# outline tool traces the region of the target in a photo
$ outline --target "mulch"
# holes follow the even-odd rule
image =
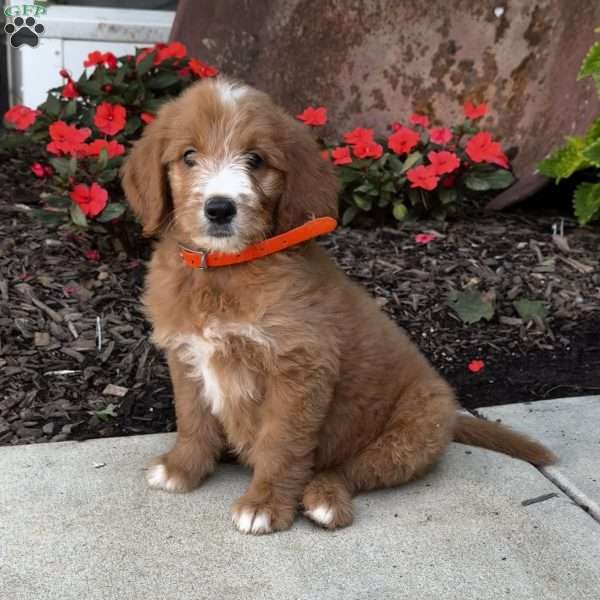
[[[570,251],[552,235],[552,227],[562,219],[555,213],[521,211],[504,214],[468,213],[444,224],[421,222],[398,229],[384,226],[373,229],[341,229],[322,242],[342,269],[374,295],[381,308],[403,327],[456,388],[462,403],[469,408],[600,392],[600,270],[598,266],[599,228],[578,228],[568,218],[563,222]],[[0,185],[0,445],[172,431],[175,427],[171,387],[164,359],[149,341],[149,328],[139,306],[149,242],[138,239],[134,252],[122,241],[93,230],[83,232],[48,228],[28,214],[39,202],[40,182],[28,173],[30,159],[18,152],[3,162]],[[496,314],[492,320],[465,326],[445,303],[450,290],[469,286],[492,293],[496,299]],[[544,321],[525,322],[519,318],[511,302],[523,298],[545,300],[550,314]],[[426,245],[415,244],[414,233],[435,230],[438,239]],[[472,373],[467,366],[475,358],[486,363],[479,373]]]

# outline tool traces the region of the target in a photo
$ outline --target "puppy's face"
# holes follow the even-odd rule
[[[238,252],[250,244],[298,225],[315,216],[336,216],[338,183],[330,165],[320,157],[317,146],[307,129],[286,115],[264,94],[247,86],[224,80],[204,80],[190,88],[176,100],[164,106],[155,122],[148,126],[142,138],[135,146],[123,169],[123,184],[131,206],[142,222],[146,233],[172,234],[178,241],[213,251]]]
[[[274,229],[275,209],[284,189],[286,165],[281,146],[276,113],[265,111],[265,97],[249,88],[223,83],[203,88],[203,94],[193,99],[198,103],[189,109],[185,106],[176,116],[181,133],[166,148],[169,155],[168,175],[174,210],[172,215],[174,227],[197,246],[211,250],[237,252],[252,243],[269,236]]]

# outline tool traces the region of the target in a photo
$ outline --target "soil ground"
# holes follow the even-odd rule
[[[473,210],[445,223],[422,222],[400,228],[340,229],[322,242],[339,265],[351,278],[368,288],[384,311],[406,330],[435,365],[455,386],[462,404],[469,408],[600,392],[600,270],[598,264],[599,228],[579,228],[557,210],[539,208],[489,215]],[[138,304],[150,245],[147,240],[134,240],[135,254],[118,239],[93,231],[84,233],[48,228],[28,213],[39,204],[40,183],[29,172],[29,159],[19,153],[3,162],[0,185],[0,445],[168,431],[174,429],[171,388],[163,358],[148,340],[149,329]],[[446,304],[450,290],[472,287],[495,296],[496,310],[493,319],[466,326]],[[549,313],[545,321],[525,322],[517,315],[512,301],[521,299],[544,300]],[[415,233],[435,230],[436,240],[425,245],[415,243]],[[563,219],[569,251],[551,233]],[[472,359],[483,360],[485,367],[475,374],[467,368]]]

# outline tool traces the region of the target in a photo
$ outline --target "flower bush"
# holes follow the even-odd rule
[[[443,215],[467,195],[486,193],[508,187],[514,180],[507,157],[499,143],[494,141],[490,132],[479,130],[478,121],[488,113],[488,105],[484,103],[476,105],[468,100],[463,106],[465,121],[452,128],[438,126],[432,127],[426,115],[416,113],[410,116],[406,126],[396,122],[391,125],[391,132],[386,138],[376,136],[373,129],[358,127],[344,134],[342,142],[333,144],[322,141],[323,147],[322,156],[335,164],[343,187],[342,197],[345,207],[342,219],[343,224],[348,224],[360,213],[378,208],[389,210],[398,221],[426,214]],[[311,127],[323,126],[327,120],[325,107],[309,107],[296,117]]]
[[[572,176],[578,172],[590,170],[591,181],[583,181],[577,185],[573,198],[574,212],[580,224],[584,225],[595,220],[600,220],[600,115],[591,125],[584,136],[566,138],[566,144],[552,153],[537,167],[541,173],[553,179],[557,183]],[[600,96],[600,41],[596,41],[585,58],[578,74],[578,80],[590,77],[595,81],[599,98]],[[595,31],[600,34],[600,27]]]
[[[32,142],[42,148],[46,158],[33,164],[30,169],[36,177],[44,178],[47,190],[42,195],[44,208],[35,212],[46,221],[59,223],[69,218],[76,225],[84,227],[92,220],[105,223],[124,218],[126,209],[119,181],[119,168],[128,146],[141,135],[145,125],[151,122],[162,103],[178,94],[194,80],[217,75],[217,69],[188,56],[186,47],[178,42],[137,49],[136,55],[117,57],[109,52],[92,51],[84,62],[85,70],[76,81],[65,69],[60,71],[64,84],[49,91],[46,101],[35,110],[22,106],[14,106],[4,114],[4,122],[11,131],[0,140],[0,148],[10,148],[25,142]]]
[[[30,141],[42,148],[45,158],[31,165],[31,173],[44,180],[46,189],[42,195],[43,208],[34,213],[50,223],[61,223],[66,219],[83,228],[93,221],[109,224],[128,217],[119,180],[119,168],[127,149],[140,135],[164,101],[175,96],[194,80],[217,75],[217,69],[188,56],[184,44],[173,42],[138,49],[135,55],[117,57],[109,52],[92,51],[84,62],[84,71],[76,81],[65,69],[60,71],[64,84],[49,91],[47,101],[35,109],[16,105],[4,114],[4,122],[11,131],[0,140],[0,150]],[[444,214],[466,195],[504,189],[513,182],[508,160],[500,145],[489,132],[479,130],[478,121],[488,113],[487,103],[476,105],[469,101],[464,104],[465,121],[452,128],[431,125],[426,115],[414,113],[405,125],[393,123],[386,138],[376,136],[373,129],[358,127],[344,134],[343,141],[333,144],[323,142],[322,157],[335,163],[342,184],[343,224],[348,224],[359,213],[377,208],[389,210],[398,221],[425,214]],[[316,128],[327,123],[326,107],[309,107],[296,117],[308,126]]]

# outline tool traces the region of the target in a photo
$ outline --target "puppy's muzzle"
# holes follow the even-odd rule
[[[206,217],[210,223],[219,226],[227,225],[231,223],[237,212],[236,206],[234,202],[231,198],[224,196],[211,196],[205,204],[204,211]]]

